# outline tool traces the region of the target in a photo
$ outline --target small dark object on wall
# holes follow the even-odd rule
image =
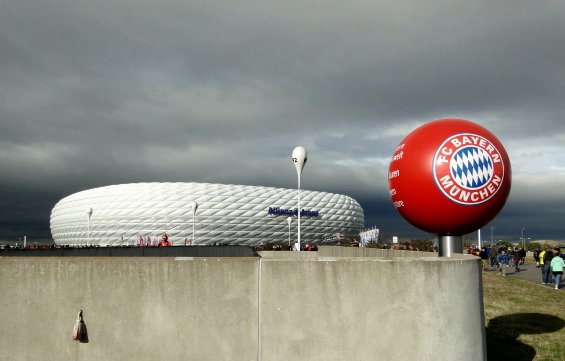
[[[81,309],[78,314],[76,322],[74,326],[73,332],[72,339],[81,343],[87,343],[89,342],[88,337],[87,328],[85,323],[83,319],[83,312]]]

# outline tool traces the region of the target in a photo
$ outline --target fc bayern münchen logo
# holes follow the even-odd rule
[[[474,205],[486,202],[496,195],[502,184],[504,177],[504,161],[498,149],[486,138],[480,135],[468,133],[463,133],[449,136],[438,148],[434,156],[433,170],[435,183],[445,196],[456,203],[467,205]]]

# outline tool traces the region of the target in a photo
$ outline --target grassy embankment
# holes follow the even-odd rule
[[[520,361],[565,361],[565,292],[511,277],[501,277],[494,273],[484,273],[483,282],[485,319],[488,357],[489,361],[507,360]]]

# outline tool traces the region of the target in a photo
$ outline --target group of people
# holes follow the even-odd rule
[[[526,251],[522,248],[515,247],[492,249],[484,246],[480,249],[476,248],[467,252],[481,257],[483,270],[489,267],[492,269],[496,267],[500,269],[500,273],[505,275],[501,267],[508,267],[512,265],[516,272],[520,272],[520,266],[524,264],[526,255]],[[560,284],[563,276],[563,270],[565,266],[565,255],[561,254],[559,248],[548,248],[542,251],[536,249],[533,253],[536,263],[536,267],[541,268],[542,274],[542,284],[555,284],[555,289],[559,289]]]
[[[500,247],[497,249],[484,246],[481,249],[476,248],[467,253],[469,253],[480,257],[482,261],[482,265],[483,271],[489,267],[492,268],[499,268],[502,266],[510,266],[511,262],[517,272],[520,272],[520,265],[524,264],[526,255],[526,251],[522,248],[517,247],[513,248]]]
[[[526,251],[522,248],[515,247],[513,250],[512,248],[504,249],[504,248],[500,250],[497,256],[498,260],[497,261],[498,265],[503,264],[508,266],[511,262],[516,272],[520,272],[520,266],[525,263]]]
[[[542,284],[549,284],[553,281],[555,284],[555,289],[559,289],[560,284],[563,274],[563,270],[565,266],[565,262],[561,254],[559,248],[548,248],[538,253],[538,258],[535,260],[541,269],[542,273]]]

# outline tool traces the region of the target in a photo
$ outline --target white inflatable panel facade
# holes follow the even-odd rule
[[[136,245],[141,241],[156,240],[165,232],[174,245],[198,245],[207,244],[255,245],[274,243],[288,244],[289,234],[288,217],[291,216],[290,237],[292,243],[297,241],[297,190],[257,186],[229,185],[201,183],[135,183],[108,186],[78,192],[62,199],[53,208],[50,219],[52,236],[55,243],[61,245],[92,245],[113,246]],[[348,234],[357,234],[364,228],[364,213],[358,202],[350,197],[338,194],[301,190],[301,242],[319,243],[337,233]],[[192,205],[195,200],[198,205],[194,218],[194,241],[193,236],[193,216]]]

